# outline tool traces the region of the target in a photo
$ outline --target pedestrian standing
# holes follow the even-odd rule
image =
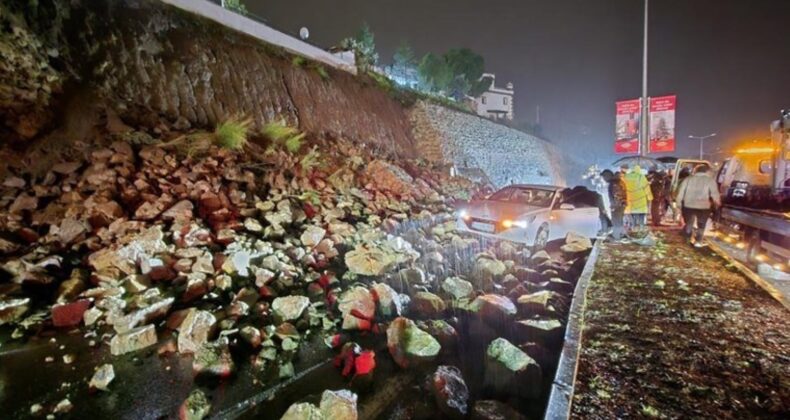
[[[651,220],[652,225],[657,227],[661,225],[661,221],[663,217],[664,196],[666,180],[664,173],[656,170],[651,170],[648,174],[648,180],[650,184],[650,188],[653,199],[650,206]]]
[[[677,203],[681,206],[683,216],[685,223],[684,234],[688,240],[693,241],[694,246],[698,248],[704,247],[703,237],[707,223],[712,211],[722,204],[717,184],[709,172],[709,165],[698,165],[694,170],[693,174],[689,176],[683,181],[678,189]]]
[[[635,165],[631,171],[624,175],[627,191],[627,203],[626,212],[629,216],[631,229],[638,228],[644,228],[646,224],[646,219],[649,206],[649,202],[653,199],[650,187],[650,184],[645,176],[641,171],[641,166]]]
[[[616,240],[622,239],[624,235],[624,220],[625,209],[627,205],[627,189],[622,172],[618,171],[614,173],[610,170],[605,170],[601,173],[601,177],[608,183],[608,191],[611,214],[612,230],[611,235]]]

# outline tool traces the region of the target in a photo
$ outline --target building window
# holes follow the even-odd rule
[[[508,99],[510,99],[506,96],[504,97],[503,98],[503,105],[508,105]]]
[[[484,96],[482,96],[481,99],[482,104],[484,105],[488,102],[486,102],[486,97]]]

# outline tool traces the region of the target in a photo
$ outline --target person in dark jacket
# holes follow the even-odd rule
[[[622,239],[625,233],[623,222],[625,210],[627,203],[627,189],[621,171],[614,173],[609,169],[602,171],[601,176],[608,184],[608,191],[610,203],[612,227],[612,237],[616,240]]]
[[[653,198],[651,202],[651,221],[653,226],[661,226],[661,222],[664,213],[663,208],[665,201],[664,195],[666,190],[667,179],[665,173],[651,169],[648,174],[648,180],[650,183],[650,187]]]

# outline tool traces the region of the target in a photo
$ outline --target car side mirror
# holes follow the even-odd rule
[[[574,210],[575,208],[575,206],[571,204],[567,203],[564,203],[559,206],[560,210]]]

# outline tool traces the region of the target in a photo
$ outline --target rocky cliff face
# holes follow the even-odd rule
[[[14,19],[18,24],[6,26],[3,48],[23,63],[0,68],[0,92],[4,93],[0,106],[7,139],[22,140],[40,134],[52,120],[47,112],[51,107],[51,82],[67,75],[72,87],[65,97],[81,90],[90,89],[128,124],[153,128],[164,122],[178,128],[209,127],[236,114],[250,115],[258,129],[268,121],[283,120],[313,134],[350,139],[411,157],[413,142],[405,112],[401,104],[369,79],[294,58],[275,48],[157,2],[147,0],[114,2],[98,4],[77,1],[65,8],[62,0],[48,0],[31,10],[29,6],[9,4],[2,15],[5,20]],[[42,28],[35,34],[25,21],[37,22],[43,10],[63,21],[56,27]],[[62,70],[46,73],[52,61],[57,61]]]
[[[439,106],[421,102],[411,109],[411,118],[415,137],[418,141],[418,154],[429,161],[450,163],[461,170],[465,168],[478,168],[483,170],[495,185],[500,186],[512,183],[528,183],[564,185],[567,176],[562,170],[563,159],[558,150],[546,141],[477,116],[452,110]]]

